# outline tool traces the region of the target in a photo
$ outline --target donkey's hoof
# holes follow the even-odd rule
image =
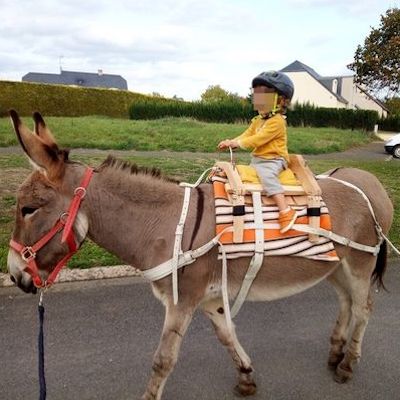
[[[333,354],[329,356],[328,361],[328,368],[331,370],[335,371],[340,363],[343,359],[344,357],[344,353],[340,353],[338,354]]]
[[[346,383],[352,378],[353,372],[349,369],[345,369],[340,366],[340,363],[335,372],[334,378],[336,382],[341,384]]]
[[[255,394],[257,390],[257,385],[253,382],[249,382],[245,383],[240,383],[234,387],[234,394],[240,397],[245,397],[250,396]]]

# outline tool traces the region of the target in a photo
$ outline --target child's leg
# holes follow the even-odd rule
[[[277,205],[279,211],[286,211],[290,208],[289,207],[286,201],[285,196],[281,193],[279,193],[271,196]]]
[[[251,164],[256,170],[262,184],[268,195],[274,199],[279,211],[279,221],[281,233],[284,233],[291,229],[297,217],[296,211],[290,208],[287,203],[284,194],[284,190],[279,180],[279,174],[285,167],[284,161],[279,159],[273,160],[264,160],[253,156]]]

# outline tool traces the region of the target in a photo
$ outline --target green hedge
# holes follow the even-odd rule
[[[167,116],[176,117],[190,117],[201,121],[212,122],[231,123],[247,121],[255,115],[251,104],[234,101],[220,102],[190,102],[170,100],[150,99],[145,101],[138,101],[132,104],[130,108],[130,115],[131,119],[153,119],[162,118]]]
[[[398,132],[400,132],[400,115],[395,115],[384,118],[383,118],[378,121],[378,125],[380,130]]]
[[[137,101],[133,103],[130,109],[130,115],[131,119],[149,119],[162,118],[167,116],[182,117],[191,117],[202,121],[231,123],[239,121],[249,121],[256,115],[250,103],[232,102],[207,103],[203,102],[187,102],[171,100],[166,100],[160,101],[157,99],[151,98],[145,101]],[[378,113],[374,111],[364,110],[356,110],[325,108],[319,108],[309,105],[300,105],[296,104],[287,112],[288,124],[292,126],[327,127],[334,127],[342,129],[359,129],[367,131],[372,131],[378,119]]]
[[[191,117],[202,121],[231,123],[249,121],[256,114],[249,102],[232,101],[215,103],[199,102],[187,102],[147,96],[129,91],[94,88],[86,88],[56,85],[22,82],[0,81],[0,116],[5,116],[9,108],[14,108],[22,115],[31,115],[33,111],[38,111],[48,116],[70,116],[101,115],[120,118],[143,119],[155,119],[167,116],[186,117]],[[309,105],[301,105],[296,104],[287,113],[289,125],[296,126],[325,127],[335,127],[343,129],[359,129],[371,131],[378,120],[378,115],[375,111],[319,108]],[[380,128],[386,130],[399,130],[399,117],[380,120]]]
[[[341,129],[360,129],[366,131],[373,131],[374,126],[377,122],[379,117],[377,111],[365,110],[337,109],[335,108],[318,108],[312,105],[304,104],[296,104],[287,112],[288,124],[292,126],[327,127],[333,127]]]
[[[112,117],[125,118],[129,118],[129,108],[132,102],[148,98],[147,96],[132,92],[121,90],[94,88],[88,88],[74,87],[62,85],[56,85],[22,82],[0,81],[0,116],[7,116],[7,110],[13,108],[17,110],[20,115],[26,116],[31,115],[35,111],[40,111],[43,115],[50,116],[68,116],[103,115]]]

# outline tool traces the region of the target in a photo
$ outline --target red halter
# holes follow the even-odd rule
[[[12,239],[9,244],[12,249],[16,250],[27,264],[25,271],[31,275],[34,285],[39,288],[49,286],[53,283],[61,269],[66,265],[69,260],[78,250],[73,229],[73,225],[75,221],[81,202],[86,195],[86,191],[93,174],[93,168],[87,168],[84,176],[79,187],[75,189],[73,198],[67,212],[63,213],[56,222],[52,229],[34,244],[32,246],[28,246],[19,243]],[[67,242],[69,249],[69,253],[60,260],[48,277],[46,281],[42,280],[39,274],[39,270],[35,260],[37,252],[42,248],[58,233],[64,229],[61,241],[62,243]]]

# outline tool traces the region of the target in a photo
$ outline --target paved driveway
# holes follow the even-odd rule
[[[372,142],[364,146],[353,148],[344,152],[314,155],[303,155],[307,159],[323,159],[346,160],[373,161],[386,161],[399,162],[400,160],[392,157],[384,151],[384,142]]]
[[[376,294],[375,309],[366,333],[363,358],[353,381],[346,385],[340,385],[334,382],[326,366],[330,332],[335,320],[337,305],[334,293],[327,283],[323,283],[305,293],[270,303],[246,304],[237,319],[238,334],[244,347],[252,358],[259,390],[254,399],[292,400],[388,400],[400,398],[399,362],[400,358],[399,334],[400,330],[400,262],[391,262],[386,279],[390,292]],[[46,296],[46,365],[49,400],[114,400],[139,399],[150,372],[152,355],[157,345],[163,318],[163,308],[152,295],[149,285],[133,278],[70,284],[57,284]],[[29,400],[38,398],[36,341],[37,329],[37,296],[27,295],[12,288],[2,288],[0,292],[0,325],[1,361],[0,398],[7,400]],[[185,339],[178,364],[166,386],[164,400],[211,400],[236,399],[231,390],[236,382],[231,360],[217,341],[209,322],[197,313]]]

